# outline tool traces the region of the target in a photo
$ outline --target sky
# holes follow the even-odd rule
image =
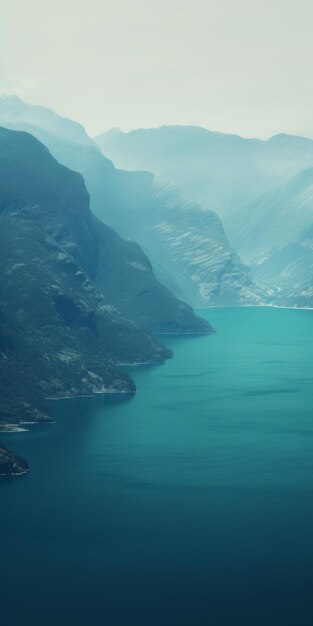
[[[79,121],[94,135],[115,126],[128,130],[139,127],[155,127],[165,124],[193,124],[215,130],[265,138],[282,131],[313,137],[313,89],[312,72],[313,50],[313,0],[55,0],[0,0],[1,15],[0,36],[0,92],[19,95],[28,102],[53,108],[58,113]]]

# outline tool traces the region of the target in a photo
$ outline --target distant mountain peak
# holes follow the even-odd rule
[[[312,139],[309,138],[304,136],[298,135],[294,135],[286,133],[277,133],[279,134],[274,135],[267,140],[266,143],[268,144],[272,144],[283,145],[291,142],[299,144],[303,144],[307,143],[308,145],[312,145]]]
[[[107,137],[116,137],[114,136],[125,134],[123,130],[122,130],[118,127],[113,127],[106,131],[105,133]]]
[[[93,141],[88,135],[84,127],[79,123],[68,118],[57,115],[53,110],[40,105],[29,104],[16,95],[5,95],[0,96],[0,110],[1,124],[8,127],[13,123],[16,129],[20,121],[24,128],[27,123],[29,126],[29,133],[34,125],[56,135],[61,139],[68,140],[81,145],[94,145]]]

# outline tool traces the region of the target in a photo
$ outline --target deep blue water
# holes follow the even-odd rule
[[[26,478],[1,480],[0,485],[1,510],[0,517],[0,592],[1,626],[256,626],[312,626],[313,614],[313,311],[244,308],[240,309],[212,309],[204,313],[219,332],[213,337],[166,338],[166,344],[174,349],[175,357],[162,366],[131,369],[139,391],[134,399],[98,397],[53,403],[56,424],[33,427],[30,432],[2,437],[6,444],[28,459],[32,470]]]

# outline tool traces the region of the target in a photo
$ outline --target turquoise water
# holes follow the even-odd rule
[[[176,626],[311,625],[313,620],[312,594],[313,572],[313,311],[245,308],[203,311],[219,333],[211,337],[165,338],[176,355],[163,366],[131,369],[139,391],[133,399],[100,397],[53,403],[56,424],[33,427],[31,432],[4,436],[5,443],[29,459],[32,470],[26,478],[0,481],[1,507],[0,521],[1,561],[0,574],[1,626]]]

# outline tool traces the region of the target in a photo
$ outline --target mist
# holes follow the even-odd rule
[[[308,0],[293,1],[199,0],[192,2],[184,0],[115,1],[91,0],[87,3],[30,0],[26,3],[19,0],[2,0],[0,89],[3,93],[19,95],[31,103],[41,103],[68,117],[82,121],[93,136],[115,125],[125,130],[140,127],[154,127],[166,124],[196,124],[215,130],[265,138],[279,132],[312,135],[313,84],[308,80],[313,50],[311,28],[313,13],[312,3]]]

